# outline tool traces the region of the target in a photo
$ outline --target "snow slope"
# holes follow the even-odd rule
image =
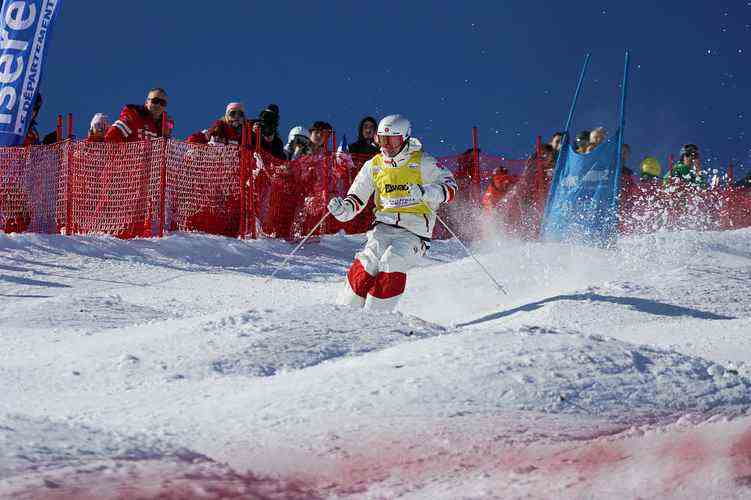
[[[502,296],[454,242],[435,242],[431,254],[409,276],[408,290],[397,313],[376,315],[332,305],[360,237],[332,236],[306,246],[274,280],[266,279],[293,247],[278,241],[242,241],[202,235],[175,235],[159,240],[122,241],[106,237],[0,236],[0,498],[751,498],[751,296],[751,230],[719,233],[675,232],[623,239],[615,251],[503,240],[485,242],[475,248],[480,258],[512,294]]]

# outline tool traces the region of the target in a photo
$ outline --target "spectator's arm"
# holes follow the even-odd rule
[[[205,144],[209,143],[208,131],[204,130],[205,131],[199,131],[192,134],[187,138],[187,143]]]
[[[135,112],[126,106],[121,112],[119,117],[107,131],[105,135],[105,142],[125,142],[130,136],[136,132],[135,127]]]

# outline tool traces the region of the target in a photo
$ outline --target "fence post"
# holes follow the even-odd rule
[[[321,163],[322,175],[322,194],[324,211],[330,195],[329,177],[332,169],[329,168],[329,164],[328,157],[329,153],[328,148],[328,144],[329,138],[335,139],[334,131],[333,130],[326,132],[328,134],[324,137],[323,148],[323,158]],[[327,234],[328,226],[328,219],[319,227],[319,235]],[[331,167],[333,167],[334,159],[335,144],[333,144],[331,156]]]
[[[542,214],[544,199],[547,193],[543,193],[544,179],[544,175],[542,159],[542,139],[539,135],[536,137],[535,152],[535,191],[534,202],[538,211]]]
[[[239,219],[239,238],[244,240],[247,231],[246,218],[246,214],[247,206],[245,185],[247,176],[246,171],[247,152],[249,145],[249,125],[247,119],[243,123],[241,138],[241,143],[239,151],[239,194],[240,198]]]
[[[67,138],[69,139],[73,139],[73,114],[68,112],[67,117]]]
[[[66,229],[65,234],[68,236],[74,234],[73,229],[73,177],[74,177],[72,157],[73,141],[73,117],[72,113],[68,113],[67,118],[67,135],[69,140],[64,146],[66,154],[66,167],[67,171],[66,194]]]
[[[472,170],[471,175],[473,204],[479,204],[481,196],[480,193],[480,175],[479,152],[479,145],[478,130],[476,126],[473,126],[472,131],[472,141],[473,145],[472,160]]]
[[[166,171],[167,167],[168,139],[168,133],[167,116],[166,111],[163,111],[162,116],[162,138],[163,142],[162,149],[162,156],[160,160],[160,173],[159,196],[159,211],[158,234],[159,238],[163,237],[165,223],[166,191]]]
[[[734,179],[734,166],[732,160],[730,160],[727,170],[727,183],[729,187],[732,187]]]
[[[330,175],[333,176],[336,168],[336,164],[337,156],[336,158],[337,150],[336,132],[332,130],[332,155],[331,168]],[[327,203],[328,199],[328,195],[323,202]],[[330,189],[329,192],[330,195]]]
[[[61,142],[63,138],[63,118],[62,114],[57,115],[56,136],[56,142]]]
[[[246,200],[248,219],[246,224],[249,224],[250,233],[251,239],[257,239],[256,214],[255,192],[254,171],[257,166],[257,161],[254,157],[253,168],[248,168],[246,173],[248,194]],[[261,153],[261,148],[262,134],[259,126],[259,130],[256,133],[255,151],[256,155],[260,157]],[[249,137],[251,137],[251,129],[248,132]],[[248,159],[248,166],[250,166],[250,162]]]

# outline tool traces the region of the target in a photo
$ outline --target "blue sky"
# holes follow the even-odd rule
[[[601,125],[614,130],[624,49],[631,49],[632,67],[625,136],[638,159],[650,154],[663,158],[686,142],[699,143],[706,159],[723,168],[731,158],[751,166],[751,149],[746,131],[751,83],[751,1],[619,2],[583,2],[573,3],[518,1],[490,2],[292,2],[284,1],[160,2],[154,1],[102,2],[69,0],[64,3],[53,37],[42,88],[46,99],[40,118],[40,132],[52,131],[56,113],[74,112],[77,134],[82,135],[94,112],[106,112],[114,118],[124,103],[142,103],[148,87],[164,86],[170,94],[169,112],[176,121],[176,136],[184,137],[222,115],[226,102],[241,99],[253,114],[272,102],[280,105],[282,136],[293,126],[323,118],[351,139],[362,115],[406,114],[429,151],[441,156],[470,147],[472,125],[479,127],[481,148],[490,153],[521,157],[530,150],[537,134],[546,137],[563,126],[584,53],[591,52],[592,60],[573,130]]]

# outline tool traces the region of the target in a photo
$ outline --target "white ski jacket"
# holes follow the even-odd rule
[[[371,195],[374,195],[376,222],[403,228],[423,238],[431,239],[436,218],[435,212],[441,202],[450,202],[456,195],[457,185],[451,172],[438,166],[436,160],[422,150],[422,144],[416,139],[410,138],[407,146],[395,158],[387,158],[380,153],[363,165],[344,199],[344,204],[351,204],[354,210],[348,210],[347,220],[353,218],[364,209]],[[435,192],[438,188],[443,194],[442,200],[435,202],[413,197],[409,188],[411,184],[420,185]]]

